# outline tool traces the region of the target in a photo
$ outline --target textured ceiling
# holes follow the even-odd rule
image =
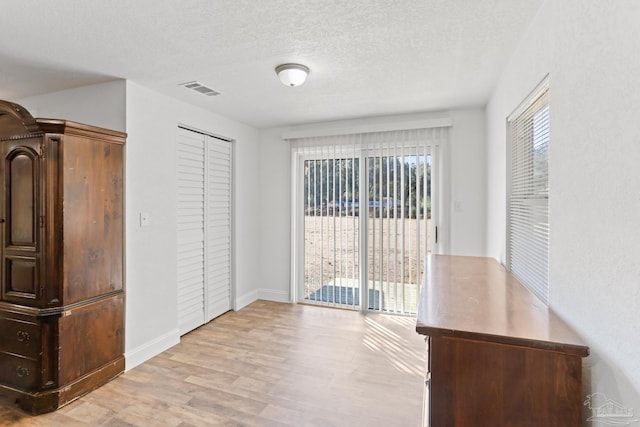
[[[73,0],[3,0],[0,9],[0,99],[12,99],[123,78],[259,128],[341,119],[485,105],[498,75],[543,0],[232,0],[121,0],[99,1]],[[279,84],[273,68],[284,62],[300,62],[312,70],[305,85],[293,89]],[[194,79],[222,94],[216,97],[206,97],[177,85]]]

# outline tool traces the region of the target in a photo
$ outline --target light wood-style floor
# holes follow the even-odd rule
[[[180,344],[127,372],[109,383],[55,412],[35,417],[25,414],[13,402],[13,397],[0,390],[0,425],[33,426],[323,426],[414,426],[420,425],[425,343],[415,331],[415,318],[355,312],[311,306],[257,301],[237,312],[230,312],[184,336]]]

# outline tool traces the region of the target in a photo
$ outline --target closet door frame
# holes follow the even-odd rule
[[[177,288],[179,325],[181,335],[207,323],[214,318],[227,311],[235,309],[235,282],[234,278],[235,264],[235,258],[234,254],[235,240],[234,206],[235,202],[234,173],[234,161],[235,145],[233,140],[180,124],[178,128],[178,139],[180,134],[194,136],[201,139],[202,147],[202,190],[203,202],[201,215],[202,223],[202,306],[202,324],[199,320],[194,320],[197,316],[183,317],[184,313],[180,310],[181,300],[181,290]],[[216,172],[210,167],[212,142],[223,142],[229,144],[228,173],[228,201],[228,218],[224,219],[228,222],[228,256],[227,260],[228,276],[228,303],[222,307],[222,313],[220,306],[216,307],[209,301],[210,291],[207,278],[213,277],[208,269],[209,253],[210,248],[208,242],[210,223],[207,219],[209,213],[210,191],[210,174]],[[179,182],[181,172],[178,165],[176,171],[176,190],[180,191]],[[176,146],[176,151],[180,146],[180,139]],[[181,160],[176,152],[176,161]],[[178,199],[178,210],[182,207]],[[178,222],[177,227],[181,226]]]

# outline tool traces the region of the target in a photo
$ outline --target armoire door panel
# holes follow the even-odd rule
[[[0,149],[3,169],[1,191],[2,201],[1,214],[4,226],[2,230],[2,272],[1,276],[2,286],[2,299],[9,302],[36,306],[41,303],[40,276],[41,272],[39,263],[42,233],[40,227],[40,219],[43,215],[40,188],[42,184],[40,151],[42,142],[41,138],[24,138],[5,142]]]
[[[7,227],[6,244],[12,246],[31,247],[35,248],[37,244],[38,208],[38,193],[37,189],[39,180],[38,153],[32,148],[27,146],[18,146],[9,152],[5,159],[5,172]]]
[[[5,299],[9,301],[34,300],[39,299],[39,290],[40,286],[39,275],[39,263],[37,258],[22,257],[6,256],[4,266],[4,291]]]

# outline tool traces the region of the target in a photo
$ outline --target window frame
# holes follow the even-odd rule
[[[550,112],[549,79],[547,75],[543,80],[507,119],[506,218],[506,268],[528,289],[543,302],[548,305],[549,297],[549,244],[550,240],[549,189]],[[543,162],[536,158],[536,153],[541,154]]]

